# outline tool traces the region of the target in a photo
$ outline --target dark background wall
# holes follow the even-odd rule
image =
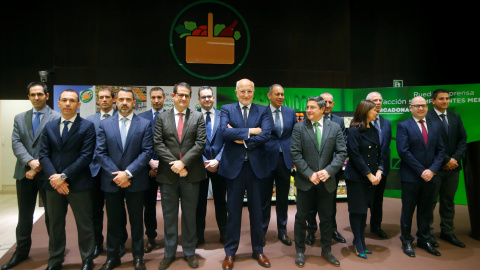
[[[474,8],[453,2],[433,5],[417,1],[349,1],[345,0],[293,1],[284,4],[280,1],[224,1],[235,8],[244,18],[251,31],[251,49],[244,65],[231,76],[219,80],[205,81],[189,75],[178,66],[170,51],[168,39],[170,27],[175,17],[190,1],[38,1],[33,3],[5,0],[0,9],[0,99],[25,99],[25,85],[32,80],[38,80],[38,70],[52,70],[54,75],[49,78],[48,84],[172,85],[182,80],[194,85],[234,86],[236,80],[246,77],[251,79],[259,86],[267,86],[277,82],[287,87],[356,88],[392,86],[392,79],[403,79],[406,85],[422,85],[479,83],[477,66],[479,55],[477,47],[478,24]]]

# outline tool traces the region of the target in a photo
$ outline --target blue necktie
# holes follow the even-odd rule
[[[36,134],[36,133],[40,124],[40,116],[41,112],[34,112],[35,115],[32,126],[33,130],[33,134],[35,138]]]
[[[449,132],[449,126],[446,120],[446,118],[445,114],[440,114],[440,116],[442,119],[442,121],[444,125],[448,135]]]
[[[248,108],[247,106],[243,106],[243,118],[245,127],[247,127],[248,118],[248,114],[247,112]]]
[[[68,125],[71,121],[64,120],[66,121],[63,122],[64,126],[62,133],[62,141],[64,144],[66,140],[68,135]]]
[[[276,109],[275,112],[276,113],[275,118],[275,126],[278,137],[280,138],[282,133],[281,123],[280,116],[280,110],[278,109]]]
[[[206,112],[207,116],[206,117],[206,130],[208,139],[211,140],[212,133],[212,129],[211,118],[210,116],[211,112]]]
[[[126,124],[127,118],[125,117],[122,118],[122,123],[120,131],[121,135],[122,147],[124,151],[125,149],[125,145],[127,134],[127,129]]]
[[[155,112],[154,113],[154,117],[153,121],[154,123],[153,124],[155,125],[157,119],[157,115],[160,113],[157,111]]]
[[[382,143],[382,132],[379,125],[379,118],[378,118],[374,121],[373,122],[373,123],[376,129],[378,130],[379,136],[380,146]]]

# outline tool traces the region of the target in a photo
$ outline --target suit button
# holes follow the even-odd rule
[[[370,149],[372,146],[369,146]]]
[[[370,155],[367,156],[370,157]]]

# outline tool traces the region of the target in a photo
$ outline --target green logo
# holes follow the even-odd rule
[[[82,103],[86,103],[93,99],[93,95],[94,97],[93,92],[91,89],[85,89],[79,94],[79,98]]]

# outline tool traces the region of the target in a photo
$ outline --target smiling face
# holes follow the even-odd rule
[[[61,111],[62,115],[64,119],[68,120],[75,116],[77,112],[77,109],[80,108],[81,104],[79,101],[79,98],[77,93],[73,91],[63,91],[60,96],[60,100],[58,101],[58,105]]]
[[[271,93],[268,93],[267,96],[270,99],[272,106],[278,109],[281,105],[282,107],[285,98],[284,97],[284,89],[280,86],[274,86]]]
[[[252,103],[254,95],[254,87],[253,82],[247,79],[241,79],[237,84],[237,86],[235,92],[238,99],[240,103],[244,106],[248,106]]]
[[[307,116],[308,119],[313,122],[318,122],[323,116],[323,114],[325,110],[325,108],[321,108],[319,107],[317,102],[313,100],[311,100],[307,102],[306,112]]]
[[[32,104],[35,109],[35,110],[39,111],[45,108],[47,101],[49,97],[49,93],[45,94],[43,87],[39,85],[35,85],[30,88],[28,97]]]
[[[211,89],[203,89],[205,90],[201,90],[200,93],[198,100],[201,106],[204,110],[209,111],[212,109],[215,97],[214,97]]]
[[[116,103],[120,116],[121,114],[124,118],[125,117],[131,114],[136,103],[136,101],[134,98],[133,93],[126,91],[124,91],[120,90],[117,95],[117,99]]]
[[[422,97],[416,97],[414,98],[413,98],[410,106],[410,110],[414,118],[421,120],[425,117],[428,110],[428,106],[425,99]]]
[[[330,94],[322,94],[321,96],[325,101],[326,104],[324,114],[326,115],[330,115],[334,106],[333,96]]]
[[[367,116],[367,123],[369,123],[375,120],[376,120],[376,118],[378,114],[377,109],[376,111],[376,107],[374,107],[368,111]]]
[[[445,112],[449,105],[450,101],[449,96],[451,96],[447,93],[438,93],[436,97],[436,99],[433,99],[431,100],[434,106],[434,108],[443,113],[445,113]]]
[[[375,103],[377,113],[381,111],[382,105],[383,100],[381,95],[377,93],[372,93],[370,97],[370,100]]]

